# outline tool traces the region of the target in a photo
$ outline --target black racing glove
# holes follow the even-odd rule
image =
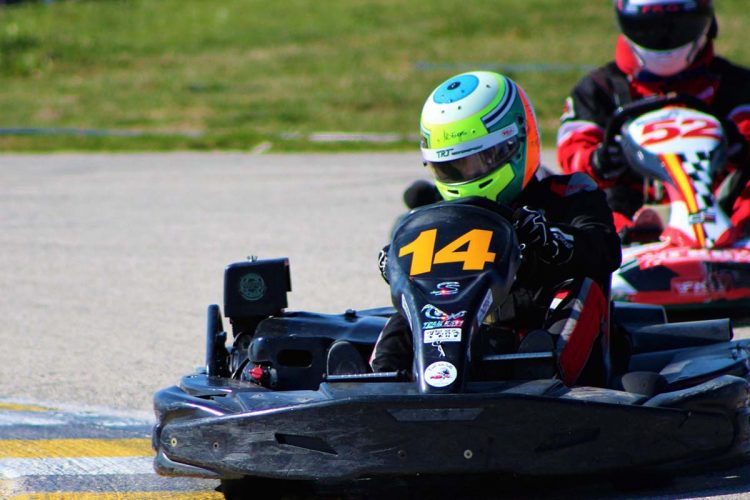
[[[443,200],[435,185],[425,180],[419,180],[415,181],[404,191],[403,196],[404,203],[408,208],[413,209]]]
[[[615,141],[609,144],[602,143],[592,154],[590,160],[593,172],[600,178],[606,180],[615,179],[624,173],[628,166],[623,154],[621,145]]]
[[[381,275],[385,282],[389,284],[389,281],[387,277],[387,272],[388,256],[387,256],[390,245],[386,245],[380,252],[378,256],[378,265]]]
[[[573,254],[573,237],[564,233],[560,229],[553,226],[547,221],[542,210],[534,209],[528,206],[524,206],[514,211],[513,222],[519,241],[527,247],[534,250],[541,260],[549,264],[560,265],[569,262]]]
[[[727,156],[727,160],[731,163],[743,167],[750,161],[750,146],[745,136],[739,130],[735,122],[728,119],[722,123],[728,143]]]

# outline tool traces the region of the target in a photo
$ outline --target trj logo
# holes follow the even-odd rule
[[[240,279],[239,288],[240,293],[243,298],[249,301],[256,301],[262,298],[266,294],[267,287],[263,279],[260,275],[254,273],[250,273],[245,275]]]

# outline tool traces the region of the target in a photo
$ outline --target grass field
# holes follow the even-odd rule
[[[32,2],[0,7],[0,128],[52,128],[39,135],[0,135],[0,150],[88,150],[251,149],[267,142],[273,151],[414,148],[421,105],[431,89],[446,77],[465,70],[485,68],[503,71],[524,86],[534,103],[543,127],[545,145],[552,146],[563,98],[587,69],[605,62],[612,56],[616,31],[610,0],[429,0],[282,0],[130,0]],[[716,0],[720,24],[719,52],[742,64],[750,65],[750,48],[744,35],[750,26],[749,0]],[[402,139],[384,144],[351,142],[323,143],[308,140],[311,133],[331,132],[395,134]],[[120,135],[73,135],[66,129],[91,129]]]

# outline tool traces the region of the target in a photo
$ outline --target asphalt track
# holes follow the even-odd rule
[[[151,395],[203,363],[206,305],[222,302],[222,273],[225,265],[251,256],[289,258],[292,274],[290,308],[334,312],[387,305],[389,291],[378,275],[375,256],[387,239],[392,222],[403,210],[401,191],[413,178],[427,176],[417,154],[264,155],[175,153],[118,155],[0,155],[0,318],[0,485],[0,498],[216,498],[215,481],[160,478],[152,474],[150,445]],[[581,496],[665,498],[734,497],[750,496],[750,472],[748,466],[681,477],[668,487],[624,494],[596,482],[531,492],[533,496],[553,498]],[[514,496],[526,496],[522,491],[499,490]],[[738,336],[748,336],[748,327],[741,327]]]

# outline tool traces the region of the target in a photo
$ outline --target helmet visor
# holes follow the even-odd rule
[[[642,47],[653,50],[671,50],[696,41],[708,30],[712,19],[711,15],[703,12],[683,12],[666,15],[636,16],[619,15],[618,19],[622,33],[633,42]]]
[[[448,184],[456,184],[473,181],[485,176],[509,162],[519,152],[521,143],[516,136],[477,153],[458,159],[442,162],[427,161],[426,163],[438,181]]]

